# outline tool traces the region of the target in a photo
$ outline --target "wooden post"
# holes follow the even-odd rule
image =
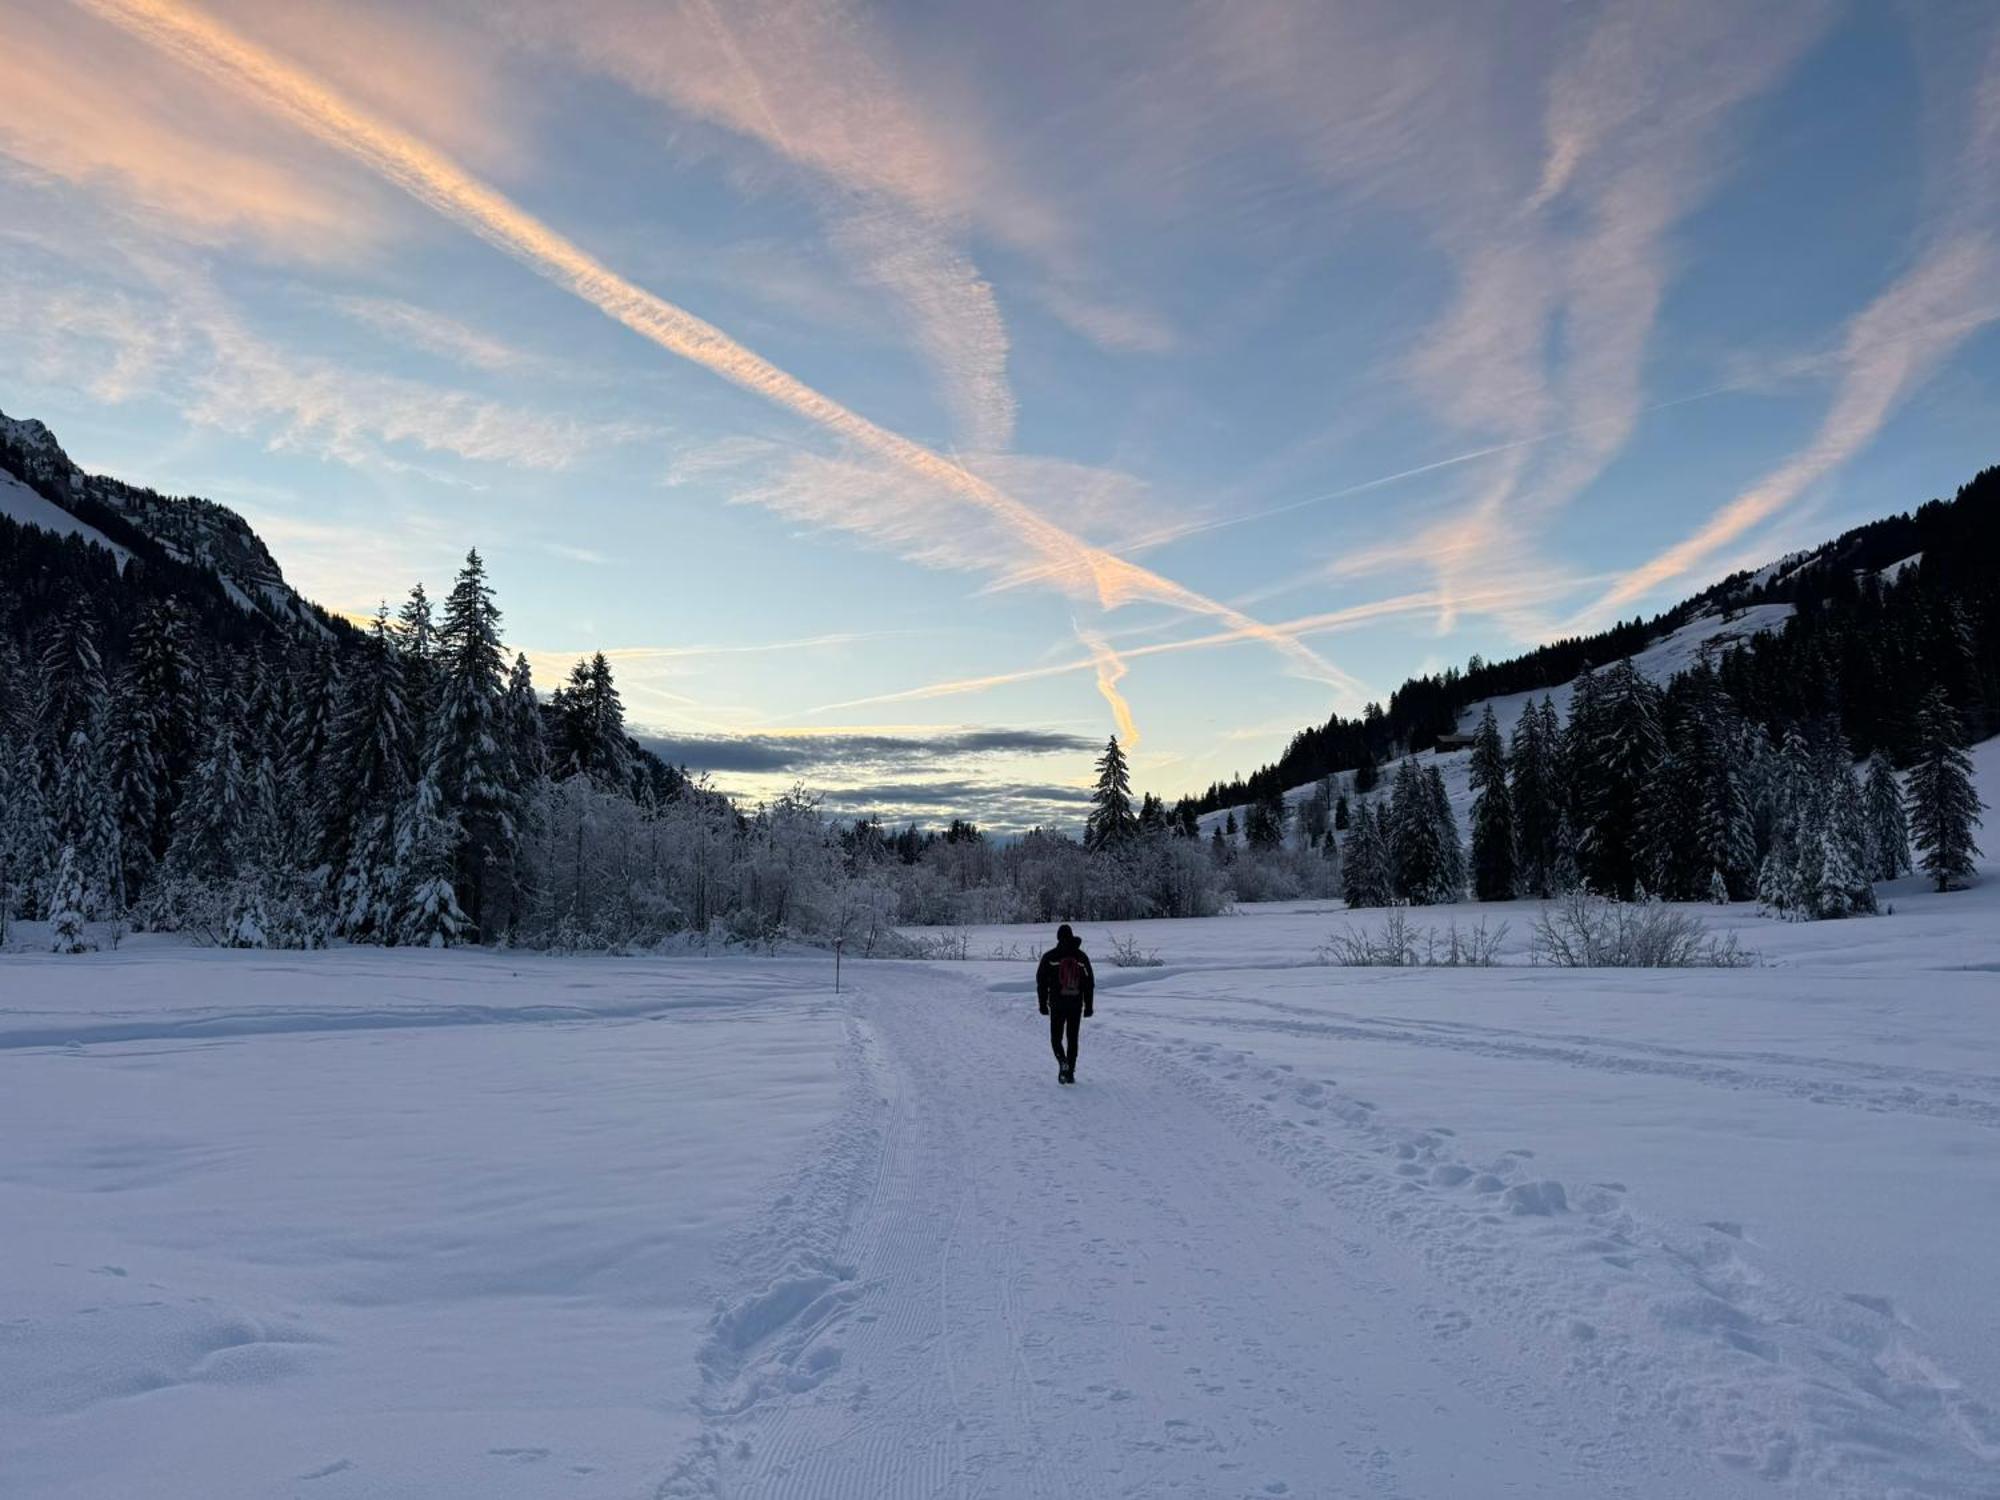
[[[844,939],[836,937],[833,944],[835,956],[835,995],[841,994],[841,962]]]

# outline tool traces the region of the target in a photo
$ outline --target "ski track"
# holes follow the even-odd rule
[[[1452,1020],[1356,1013],[1320,1005],[1305,1005],[1231,991],[1203,995],[1202,1011],[1132,1007],[1131,1000],[1153,998],[1137,990],[1149,976],[1131,976],[1120,988],[1120,999],[1128,1013],[1174,1024],[1437,1048],[1474,1055],[1545,1062],[1612,1073],[1649,1074],[1723,1088],[1769,1091],[1819,1104],[1938,1117],[2000,1129],[2000,1074],[1950,1071],[1771,1051],[1713,1051],[1576,1033],[1527,1031]],[[1214,1014],[1219,1003],[1270,1015]]]
[[[705,1360],[704,1435],[660,1489],[660,1497],[1457,1495],[1636,1496],[1755,1493],[1770,1479],[1818,1495],[1883,1495],[1890,1474],[1908,1495],[1979,1495],[2000,1452],[1993,1417],[1918,1353],[1894,1309],[1769,1285],[1730,1226],[1651,1225],[1617,1184],[1570,1186],[1538,1177],[1525,1153],[1461,1163],[1448,1129],[1393,1125],[1333,1085],[1204,1041],[1148,1040],[1099,1021],[1086,1028],[1079,1086],[1058,1089],[1037,1021],[1017,996],[946,971],[880,964],[848,1000],[852,1088],[824,1149],[740,1246],[741,1286],[719,1311]]]

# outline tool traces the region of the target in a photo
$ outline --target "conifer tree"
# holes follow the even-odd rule
[[[604,789],[621,790],[630,784],[630,759],[624,731],[624,710],[608,661],[601,652],[576,663],[565,686],[555,694],[553,705],[557,737],[555,774],[559,778],[582,774]]]
[[[1245,824],[1245,840],[1250,848],[1265,852],[1280,848],[1284,840],[1287,812],[1281,788],[1272,783],[1263,789],[1252,802]]]
[[[1336,832],[1344,832],[1350,830],[1352,814],[1347,796],[1343,790],[1337,797],[1334,807],[1332,826]]]
[[[1135,826],[1127,761],[1115,735],[1108,739],[1105,751],[1096,763],[1098,779],[1092,794],[1092,809],[1086,821],[1085,846],[1094,852],[1120,846]]]
[[[1983,807],[1972,786],[1970,757],[1965,753],[1960,719],[1941,687],[1933,687],[1921,704],[1916,725],[1917,754],[1908,779],[1909,822],[1920,856],[1919,867],[1941,893],[1971,881],[1978,849],[1973,831],[1981,822],[1979,814]]]
[[[1863,795],[1870,879],[1880,881],[1894,879],[1912,870],[1908,823],[1901,786],[1886,756],[1879,750],[1870,757]]]
[[[12,765],[8,769],[5,799],[0,799],[0,881],[6,886],[0,897],[11,902],[10,916],[31,917],[42,911],[59,854],[41,785],[39,760],[32,740],[23,736],[17,744]]]
[[[74,730],[58,767],[51,810],[54,841],[71,855],[81,909],[86,917],[118,909],[121,868],[118,823],[114,806],[110,803],[100,765],[88,731],[80,727]]]
[[[167,858],[176,875],[201,884],[218,885],[234,877],[246,823],[244,775],[233,714],[219,713],[210,733],[207,750],[195,767],[177,822]]]
[[[1644,808],[1664,752],[1657,691],[1626,657],[1598,677],[1586,703],[1580,677],[1570,731],[1579,742],[1579,756],[1572,774],[1578,778],[1575,809],[1578,863],[1590,888],[1628,900],[1634,895],[1643,873]]]
[[[476,549],[469,553],[448,600],[438,634],[439,698],[432,725],[425,772],[435,791],[442,817],[458,827],[455,886],[474,940],[494,936],[504,928],[516,854],[520,783],[502,728],[506,675],[498,631],[500,617]]]
[[[519,775],[526,784],[538,781],[548,772],[543,716],[533,684],[531,670],[525,654],[517,653],[510,676],[506,696],[505,715],[509,730],[512,751]]]
[[[1406,758],[1399,766],[1392,782],[1388,839],[1395,897],[1410,904],[1429,904],[1450,899],[1452,857],[1443,844],[1444,829],[1436,815],[1428,780],[1413,758]]]
[[[93,623],[86,605],[80,600],[71,604],[59,621],[52,621],[45,635],[39,659],[39,712],[36,719],[51,763],[60,759],[77,731],[93,732],[109,696]]]
[[[1440,769],[1435,763],[1425,768],[1424,779],[1427,808],[1435,830],[1434,838],[1441,855],[1440,880],[1433,897],[1434,902],[1453,902],[1462,898],[1467,882],[1467,859]]]
[[[472,934],[472,924],[457,900],[453,870],[460,862],[457,847],[462,841],[462,832],[446,812],[435,781],[428,775],[420,778],[404,806],[397,830],[396,862],[398,901],[389,940],[403,945],[435,948],[455,945]]]
[[[1387,906],[1395,900],[1394,881],[1383,823],[1386,814],[1379,814],[1368,802],[1360,802],[1354,810],[1341,871],[1343,898],[1351,909]]]
[[[87,936],[84,880],[74,847],[66,844],[61,848],[53,881],[49,906],[52,951],[59,954],[79,954],[91,948]]]
[[[127,869],[141,880],[166,856],[179,799],[197,754],[200,735],[199,676],[187,639],[185,613],[177,600],[172,597],[143,609],[134,627],[130,647],[129,685],[114,746],[114,774],[124,822]]]
[[[1481,717],[1470,759],[1470,782],[1476,796],[1472,808],[1472,849],[1473,895],[1480,901],[1510,900],[1517,892],[1515,826],[1506,755],[1490,702]]]
[[[395,634],[404,676],[402,696],[420,741],[428,736],[438,690],[438,639],[432,604],[422,583],[417,582],[398,612]]]

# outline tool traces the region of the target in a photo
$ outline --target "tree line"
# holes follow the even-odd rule
[[[1569,681],[1585,668],[1633,656],[1658,637],[1708,612],[1728,616],[1758,605],[1787,605],[1793,612],[1781,630],[1755,635],[1723,658],[1718,670],[1738,712],[1779,742],[1792,726],[1836,714],[1857,756],[1882,752],[1898,767],[1912,763],[1923,703],[1933,688],[1942,689],[1974,742],[2000,732],[2000,467],[1981,472],[1951,498],[1853,529],[1792,564],[1730,577],[1650,621],[1630,620],[1592,637],[1567,638],[1503,663],[1472,662],[1406,682],[1382,705],[1301,730],[1273,763],[1181,800],[1193,816],[1256,803],[1261,797],[1346,771],[1364,793],[1373,788],[1379,769],[1458,730],[1462,713],[1478,702]]]

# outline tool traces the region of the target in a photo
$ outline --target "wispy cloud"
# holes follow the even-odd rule
[[[35,7],[10,7],[0,56],[0,168],[11,157],[20,169],[91,191],[127,216],[202,245],[237,243],[314,262],[353,258],[378,241],[384,232],[380,207],[361,184],[300,169],[298,142],[255,129],[256,115],[236,101],[191,92],[173,75],[165,76],[128,42],[62,13]]]
[[[404,376],[369,371],[322,357],[295,353],[261,335],[195,264],[184,258],[106,250],[103,275],[79,266],[18,274],[0,287],[0,323],[43,378],[80,386],[108,403],[152,395],[170,401],[192,422],[261,441],[274,450],[303,451],[349,463],[399,466],[398,452],[428,453],[529,469],[557,470],[605,447],[656,435],[637,423],[583,421]]]
[[[1137,748],[1141,741],[1141,733],[1135,721],[1129,704],[1117,685],[1126,676],[1128,669],[1124,661],[1102,636],[1079,626],[1075,628],[1078,639],[1089,649],[1095,670],[1098,691],[1110,707],[1118,733],[1128,751]]]
[[[1988,39],[1984,65],[1968,91],[1950,133],[1960,143],[1950,154],[1953,191],[1929,242],[1912,264],[1848,324],[1837,363],[1840,374],[1830,406],[1808,443],[1734,497],[1694,532],[1629,570],[1579,616],[1579,623],[1599,622],[1666,583],[1685,576],[1745,533],[1787,509],[1872,442],[1893,413],[1972,333],[2000,318],[2000,243],[1992,222],[2000,197],[2000,28]]]
[[[1351,680],[1298,641],[1185,586],[1083,541],[956,462],[868,420],[758,356],[714,326],[625,279],[423,142],[366,113],[319,81],[242,38],[203,14],[167,0],[77,0],[200,71],[264,103],[436,210],[653,342],[802,417],[828,433],[933,482],[937,491],[1002,522],[1027,546],[1068,566],[1063,579],[1072,591],[1088,590],[1105,609],[1140,599],[1215,618],[1279,650],[1299,672],[1347,687]]]
[[[333,299],[333,306],[346,316],[402,344],[487,373],[517,373],[529,370],[546,370],[547,360],[435,311],[392,298],[361,296],[344,296]]]

